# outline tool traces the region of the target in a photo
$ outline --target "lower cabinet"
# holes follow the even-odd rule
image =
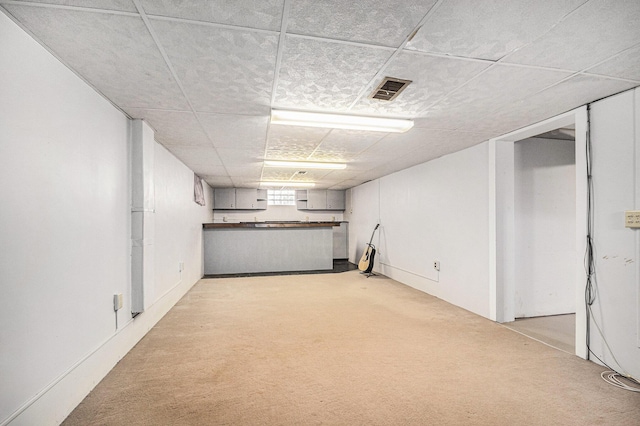
[[[333,259],[348,259],[349,254],[348,251],[348,222],[343,222],[338,226],[333,227]]]

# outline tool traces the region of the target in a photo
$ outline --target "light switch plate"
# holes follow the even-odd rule
[[[634,210],[630,211],[625,211],[625,227],[630,228],[640,228],[640,210]]]

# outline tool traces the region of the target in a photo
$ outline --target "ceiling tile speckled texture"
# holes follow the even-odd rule
[[[355,1],[333,0],[299,0],[292,2],[288,30],[295,34],[301,34],[336,39],[398,47],[436,2],[435,0],[363,0]]]
[[[280,29],[284,0],[263,0],[259,1],[251,0],[183,0],[179,1],[171,0],[140,0],[144,10],[149,15],[153,15],[237,26],[275,31]]]
[[[602,0],[591,0],[578,9],[561,23],[533,43],[526,46],[505,58],[505,62],[553,67],[576,71],[584,69],[638,43],[640,39],[640,2],[633,0],[618,1]]]
[[[418,117],[429,114],[429,106],[491,65],[491,62],[472,61],[430,56],[409,52],[402,52],[384,74],[398,78],[412,80],[411,85],[406,89],[392,102],[387,102],[363,97],[352,110],[366,113],[376,112],[376,114],[389,116]]]
[[[188,109],[188,104],[156,46],[141,18],[136,17],[38,7],[19,6],[7,5],[6,8],[72,68],[114,103],[122,107],[161,108],[183,110]]]
[[[408,48],[422,51],[474,58],[496,60],[536,39],[554,26],[559,20],[586,1],[584,0],[571,0],[544,2],[525,0],[494,0],[484,1],[480,4],[475,0],[454,0],[443,2],[409,44]]]
[[[36,3],[52,4],[66,6],[72,6],[96,9],[101,9],[119,11],[123,11],[135,13],[137,12],[136,6],[132,0],[18,0],[21,1],[26,1]]]
[[[285,180],[315,182],[318,188],[346,189],[399,170],[446,155],[613,94],[640,85],[640,2],[633,0],[560,0],[546,3],[526,0],[487,0],[480,5],[472,0],[361,0],[353,3],[339,0],[179,0],[37,0],[21,2],[0,0],[0,8],[87,82],[130,117],[145,119],[156,132],[156,140],[214,187],[258,187],[260,180]],[[416,126],[402,134],[275,125],[268,122],[272,107],[370,116],[413,118]],[[387,76],[414,81],[392,102],[372,100],[366,96]],[[348,163],[345,170],[304,170],[264,167],[264,159]]]
[[[195,110],[199,112],[248,113],[264,113],[269,111],[277,45],[277,36],[247,31],[215,28],[197,24],[186,24],[181,22],[159,21],[153,20],[153,26]]]
[[[286,37],[274,106],[282,108],[293,108],[332,111],[346,111],[350,104],[355,101],[362,86],[367,84],[390,56],[392,52],[364,46],[356,46],[332,42],[291,37]]]

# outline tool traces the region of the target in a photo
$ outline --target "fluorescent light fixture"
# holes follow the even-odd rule
[[[346,129],[353,130],[364,130],[402,133],[412,128],[414,124],[412,120],[402,119],[333,114],[280,110],[271,110],[271,123],[275,124],[314,127]]]
[[[346,164],[342,163],[331,163],[315,162],[293,161],[287,161],[265,160],[264,165],[268,167],[295,168],[304,170],[305,169],[322,169],[337,170],[346,168]]]
[[[316,183],[310,182],[306,182],[284,181],[263,181],[265,182],[260,182],[260,186],[279,187],[314,187]]]

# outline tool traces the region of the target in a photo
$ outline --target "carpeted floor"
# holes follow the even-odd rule
[[[274,276],[201,280],[113,370],[65,421],[65,425],[528,425],[640,425],[640,394],[623,391],[606,384],[600,377],[601,367],[530,339],[511,330],[384,277],[367,278],[354,271],[337,274]]]

